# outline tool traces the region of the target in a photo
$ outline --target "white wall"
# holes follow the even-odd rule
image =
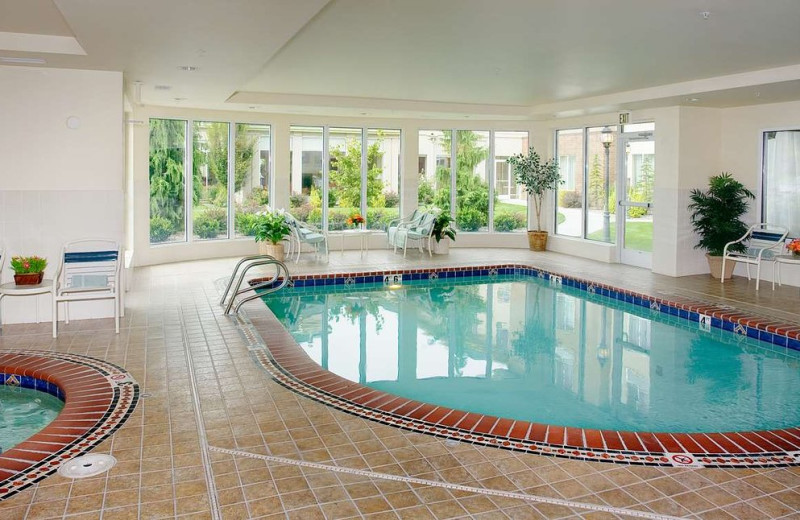
[[[87,237],[104,237],[123,240],[123,136],[122,73],[115,72],[71,70],[0,66],[0,236],[0,242],[4,242],[9,255],[44,255],[50,262],[45,276],[51,278],[57,266],[61,246],[64,241]],[[36,297],[10,297],[3,300],[3,321],[9,323],[35,321]],[[74,319],[110,315],[110,302],[107,310],[102,304],[73,304],[70,309]],[[42,320],[50,319],[50,305],[46,295],[39,299]],[[2,283],[11,281],[12,273],[7,263],[2,275]],[[66,127],[68,117],[76,117],[80,125],[74,129]]]

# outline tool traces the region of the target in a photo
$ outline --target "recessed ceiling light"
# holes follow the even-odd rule
[[[27,64],[45,64],[46,62],[43,58],[35,58],[13,57],[0,57],[0,62],[4,63]]]
[[[179,102],[186,100],[188,98],[182,97],[176,97],[175,96],[174,101]]]
[[[184,65],[186,66],[178,66],[179,70],[190,72],[196,71],[198,68],[199,67],[188,65]]]
[[[687,98],[687,101],[694,103],[698,102],[701,100],[698,98]]]
[[[247,108],[252,109],[256,109],[256,106],[250,106]]]
[[[154,88],[155,90],[162,91],[167,91],[171,89],[172,87],[168,85],[155,85]]]

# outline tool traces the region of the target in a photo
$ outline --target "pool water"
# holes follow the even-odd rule
[[[50,394],[32,389],[0,384],[0,450],[4,452],[35,434],[56,418],[64,406],[64,402]]]
[[[539,278],[511,275],[489,278],[408,282],[396,290],[379,285],[335,286],[288,289],[264,298],[267,304],[308,355],[326,369],[355,382],[399,396],[466,411],[526,421],[585,428],[663,432],[714,432],[785,428],[800,425],[800,403],[789,389],[800,387],[800,353],[721,330],[701,331],[697,323],[571,288],[554,288]]]

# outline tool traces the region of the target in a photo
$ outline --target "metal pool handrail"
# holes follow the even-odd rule
[[[290,279],[289,271],[285,264],[268,255],[255,255],[242,258],[236,265],[220,301],[220,305],[224,305],[235,283],[235,288],[225,308],[225,314],[230,314],[232,307],[234,313],[238,313],[240,307],[246,302],[264,295],[278,291],[287,285]],[[253,267],[261,265],[275,265],[277,271],[270,279],[262,281],[257,284],[240,289],[242,283],[247,272]],[[233,306],[237,296],[259,289],[265,289],[260,293],[256,293],[238,301],[234,309]],[[281,280],[277,286],[272,286],[277,280]]]

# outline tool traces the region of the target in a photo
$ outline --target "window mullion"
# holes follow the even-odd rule
[[[322,155],[322,183],[323,187],[322,194],[322,220],[321,227],[324,231],[328,229],[328,205],[329,181],[330,167],[329,163],[330,159],[329,146],[329,126],[325,125],[323,128]]]
[[[360,214],[366,218],[367,212],[367,181],[368,159],[367,155],[368,151],[368,130],[366,127],[362,127],[361,132],[361,177]]]
[[[451,147],[450,154],[451,152],[450,171],[451,175],[450,194],[451,216],[455,221],[456,215],[457,166],[457,129],[451,129]]]
[[[236,130],[236,122],[229,121],[228,144],[228,165],[227,208],[227,239],[235,238],[234,229],[234,206],[235,176],[235,152]]]
[[[490,233],[494,231],[494,203],[495,181],[496,172],[495,151],[495,130],[489,130],[489,155],[486,163],[486,167],[488,170],[486,177],[488,181],[488,195],[489,199],[488,204],[488,216],[487,229]]]
[[[186,132],[184,171],[184,218],[185,224],[186,242],[193,242],[193,207],[194,203],[193,198],[194,172],[193,166],[194,148],[194,119],[189,119],[186,123]]]

